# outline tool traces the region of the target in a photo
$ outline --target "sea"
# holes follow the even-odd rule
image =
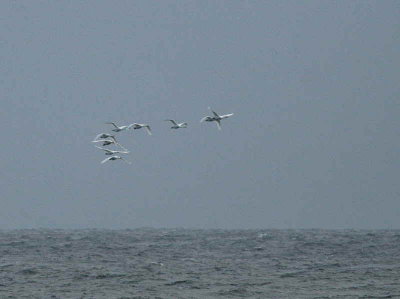
[[[159,299],[260,298],[400,298],[400,230],[281,230],[277,229],[255,230],[230,230],[160,229],[143,228],[139,229],[113,230],[94,229],[80,230],[37,229],[33,230],[0,230],[0,298],[56,299],[60,298],[101,299],[136,299],[155,298]]]

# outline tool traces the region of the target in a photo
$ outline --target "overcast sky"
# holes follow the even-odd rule
[[[229,228],[400,228],[400,165],[399,152],[400,104],[400,1],[90,1],[0,1],[0,90],[2,133],[0,172],[0,228],[129,228],[144,227]],[[107,121],[114,121],[119,124],[150,123],[154,135],[149,137],[143,129],[118,133],[119,141],[132,152],[126,158],[132,165],[117,160],[99,164],[106,156],[90,142],[99,133],[111,131]],[[233,117],[222,121],[222,130],[218,131],[214,123],[199,123],[200,119],[209,113],[208,105],[221,114],[234,113]],[[166,118],[189,122],[188,129],[170,130]]]

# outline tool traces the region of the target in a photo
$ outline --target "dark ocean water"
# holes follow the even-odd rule
[[[360,231],[356,230],[192,230],[137,229],[133,230],[24,230],[0,231],[0,298],[86,298],[121,298],[273,298],[400,298],[400,230]]]

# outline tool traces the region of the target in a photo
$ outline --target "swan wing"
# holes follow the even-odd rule
[[[110,124],[113,125],[116,129],[120,129],[119,128],[114,122],[106,122],[106,124]]]
[[[103,138],[105,137],[101,137],[109,134],[101,133],[97,135],[94,139],[94,140],[98,140],[99,138]]]
[[[102,161],[101,160],[101,164],[103,164],[111,159],[113,157],[109,157],[107,158]]]
[[[220,116],[214,111],[209,107],[207,108],[213,113],[216,118],[220,118]]]
[[[209,116],[206,116],[204,117],[200,120],[200,122],[204,122]]]
[[[120,151],[116,150],[118,151],[113,151],[113,153],[123,154],[127,154],[130,153],[130,152],[126,150],[127,151]]]
[[[110,153],[113,153],[113,151],[106,149],[98,146],[94,146],[97,148]]]
[[[219,130],[221,130],[221,125],[220,120],[216,120],[216,123]]]
[[[115,137],[116,136],[110,135],[109,134],[109,138],[111,138],[116,144],[117,141]]]
[[[177,126],[177,124],[175,120],[169,119],[164,121],[170,121],[173,125]]]
[[[145,127],[149,135],[152,135],[151,129],[149,125],[145,126]]]

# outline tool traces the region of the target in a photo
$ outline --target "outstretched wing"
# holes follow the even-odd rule
[[[103,164],[111,159],[113,157],[109,157],[107,158],[102,161],[101,160],[101,164]]]
[[[94,140],[98,140],[100,138],[105,138],[101,136],[105,136],[105,133],[101,133],[97,135],[94,139]]]
[[[204,117],[200,120],[200,122],[204,122],[209,116],[206,116]]]
[[[149,135],[152,135],[151,129],[149,125],[145,126],[145,127]]]
[[[120,129],[119,128],[114,122],[106,122],[106,124],[110,124],[113,125],[116,129]]]
[[[170,121],[173,125],[177,126],[177,122],[176,124],[175,120],[169,119],[164,121]]]
[[[109,138],[113,139],[111,140],[114,140],[115,143],[117,143],[117,141],[115,137],[116,136],[110,135],[109,134]]]
[[[127,154],[131,152],[127,151],[129,150],[121,151],[116,150],[118,151],[113,151],[113,153],[123,154]]]
[[[220,120],[216,120],[216,123],[219,130],[221,130],[221,125]]]
[[[214,111],[209,107],[207,108],[213,113],[216,118],[220,118],[220,116]]]
[[[109,153],[113,153],[114,151],[109,150],[98,146],[94,146],[99,149],[100,149]]]
[[[220,117],[215,111],[211,110],[214,115],[216,118],[220,118]]]

